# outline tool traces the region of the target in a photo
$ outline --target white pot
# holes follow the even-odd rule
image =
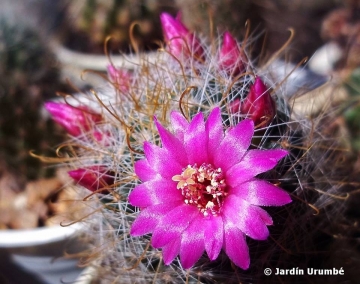
[[[40,279],[43,283],[56,284],[74,282],[84,269],[77,267],[78,259],[69,259],[63,258],[64,252],[80,252],[79,242],[75,238],[77,232],[81,226],[80,224],[75,224],[67,227],[58,226],[21,230],[8,230],[0,231],[0,250],[5,254],[9,256],[9,261],[20,267],[27,272]],[[26,283],[26,278],[23,283]]]
[[[91,86],[102,86],[106,81],[100,76],[98,72],[107,72],[107,66],[112,63],[116,67],[127,69],[132,69],[144,59],[150,64],[154,64],[160,55],[156,51],[142,54],[132,54],[112,55],[109,57],[105,55],[98,55],[78,52],[70,50],[54,40],[51,44],[52,49],[55,54],[57,59],[61,65],[61,72],[63,77],[70,80],[71,83],[78,87]]]

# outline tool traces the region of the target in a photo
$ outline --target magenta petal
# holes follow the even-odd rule
[[[224,228],[224,250],[232,262],[237,266],[245,270],[249,268],[250,262],[249,250],[245,239],[245,235],[237,228],[232,224],[228,222]]]
[[[179,139],[172,134],[166,129],[156,120],[155,119],[155,123],[157,127],[162,143],[163,148],[165,148],[174,158],[176,160],[182,165],[187,165],[188,163],[187,157],[185,153],[185,148],[184,150],[183,144]]]
[[[223,43],[220,49],[219,54],[219,65],[220,69],[226,70],[230,74],[236,76],[245,70],[246,57],[243,53],[239,48],[236,41],[229,32],[224,32]]]
[[[205,248],[204,241],[204,217],[199,214],[191,223],[187,229],[186,228],[181,237],[180,258],[183,268],[187,269],[193,266],[199,259],[203,253]]]
[[[184,136],[184,142],[187,154],[189,160],[189,164],[195,164],[200,165],[208,160],[207,150],[208,138],[205,134],[205,125],[202,112],[200,112],[193,118]]]
[[[177,238],[175,239],[162,248],[162,252],[165,265],[169,265],[175,258],[179,253],[180,251],[181,238]]]
[[[230,168],[226,174],[227,182],[230,186],[234,188],[240,184],[250,179],[259,174],[267,171],[275,167],[278,161],[288,154],[288,152],[281,149],[275,150],[249,150],[244,156],[240,163],[237,164]]]
[[[170,40],[177,37],[181,36],[185,36],[190,33],[189,32],[187,28],[182,24],[182,22],[177,19],[172,17],[170,14],[166,13],[161,13],[160,18],[164,33],[164,36],[166,40]]]
[[[84,132],[91,130],[94,125],[102,120],[102,116],[94,112],[88,108],[83,106],[75,107],[64,103],[46,102],[45,107],[55,121],[68,131],[68,133],[74,136],[80,136]]]
[[[224,135],[222,122],[220,108],[216,107],[210,114],[205,124],[206,133],[208,137],[208,154],[210,158],[212,157],[212,153],[214,153],[223,139]]]
[[[181,142],[183,142],[184,138],[184,134],[189,125],[188,121],[187,121],[181,113],[173,111],[171,114],[171,123],[176,135]]]
[[[233,188],[236,188],[241,185],[241,184],[254,178],[254,173],[246,168],[244,168],[239,164],[234,166],[226,172],[226,181],[229,186]]]
[[[139,179],[144,182],[155,178],[157,174],[150,166],[147,160],[145,158],[144,160],[140,160],[134,163],[134,170]]]
[[[170,15],[166,13],[162,13],[160,16],[161,24],[162,24],[164,37],[167,42],[168,46],[167,46],[170,51],[176,56],[180,56],[183,52],[186,45],[190,43],[189,40],[190,34],[188,30],[181,22],[174,18]]]
[[[88,169],[84,168],[68,171],[69,176],[80,185],[94,192],[103,187],[105,186],[101,184],[100,179],[100,173],[93,170]]]
[[[182,167],[169,153],[165,148],[161,148],[146,141],[144,144],[144,152],[150,166],[154,171],[159,173],[162,177],[171,179],[174,175],[182,173]]]
[[[130,82],[132,78],[130,71],[126,69],[121,69],[115,68],[115,66],[111,64],[110,63],[107,67],[108,74],[110,79],[116,88],[123,92],[125,92],[129,90],[130,86]]]
[[[276,149],[274,150],[252,150],[248,151],[241,162],[243,164],[248,165],[247,169],[248,168],[256,167],[260,174],[261,173],[267,171],[275,167],[278,161],[283,158],[288,154],[288,151],[281,149]]]
[[[178,206],[164,216],[161,221],[156,227],[153,234],[152,239],[152,243],[153,247],[157,248],[165,246],[167,244],[172,240],[176,238],[181,238],[181,235],[186,228],[187,228],[194,218],[200,214],[199,210],[195,207],[190,205],[183,204]]]
[[[203,59],[204,55],[204,51],[199,40],[191,33],[188,30],[183,24],[182,22],[177,19],[166,13],[162,13],[160,16],[161,23],[163,28],[164,36],[165,40],[168,42],[168,49],[176,56],[181,56],[184,52],[184,54],[194,56],[195,59]]]
[[[263,209],[259,207],[255,206],[253,206],[253,209],[257,211],[260,217],[267,226],[273,225],[273,221],[270,215]]]
[[[159,179],[149,181],[139,185],[135,187],[128,197],[129,203],[134,206],[140,207],[142,208],[158,204],[171,202],[179,200],[183,200],[183,197],[181,193],[176,187],[176,182],[170,180],[166,180],[161,178],[157,178]]]
[[[250,145],[252,137],[254,133],[254,124],[252,120],[242,120],[239,124],[232,128],[226,133],[224,138],[214,154],[214,164],[218,167],[222,168],[223,172],[240,162]]]
[[[230,194],[234,194],[239,197],[245,200],[249,203],[254,205],[265,206],[281,206],[287,204],[291,202],[291,198],[287,192],[283,190],[264,180],[254,179],[249,181],[241,184],[235,187],[230,189]]]
[[[110,173],[106,166],[97,165],[99,166],[92,166],[78,169],[74,170],[68,172],[69,176],[75,180],[78,184],[92,191],[96,191],[102,188],[106,188],[108,185],[112,185],[114,182],[114,175]],[[108,190],[103,190],[103,193],[108,193]]]
[[[139,236],[150,233],[153,231],[160,221],[162,217],[168,213],[169,211],[182,204],[182,202],[174,202],[166,204],[160,204],[149,207],[141,211],[132,225],[130,233],[133,236]]]
[[[244,233],[250,237],[257,240],[264,240],[268,238],[269,232],[267,227],[256,209],[253,208],[256,207],[248,203],[235,195],[231,194],[226,199],[223,206],[223,212],[227,220],[229,220],[234,224]]]
[[[114,67],[116,66],[113,66],[115,65],[109,64],[107,66],[107,71],[109,76],[111,80],[116,81],[116,80],[118,76],[118,69]]]
[[[241,114],[247,114],[254,121],[255,125],[257,125],[262,122],[265,123],[265,126],[269,124],[274,117],[276,113],[276,107],[268,87],[263,82],[260,77],[256,77],[254,84],[250,88],[249,92],[246,98],[243,102],[241,106]]]
[[[205,229],[204,233],[205,247],[207,253],[210,260],[215,260],[218,256],[220,252],[223,245],[223,232],[224,234],[223,222],[222,217],[218,216],[214,217],[215,216],[210,216],[210,218],[208,218],[204,219]]]

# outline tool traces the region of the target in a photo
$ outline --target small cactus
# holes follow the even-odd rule
[[[32,180],[51,175],[52,169],[45,169],[43,164],[29,155],[29,151],[33,150],[40,154],[52,153],[51,146],[62,141],[63,136],[50,119],[45,119],[41,113],[44,101],[61,89],[53,56],[39,37],[36,32],[21,25],[10,24],[4,16],[0,20],[0,139],[0,158],[4,163],[4,167],[17,176],[17,191],[23,190],[24,185],[27,180]]]
[[[92,93],[100,100],[96,112],[102,115],[102,120],[81,128],[82,134],[73,136],[69,149],[69,163],[74,169],[69,174],[78,184],[79,194],[89,193],[84,200],[94,211],[88,219],[92,226],[88,234],[89,242],[95,245],[88,259],[99,268],[97,278],[102,282],[137,283],[204,283],[275,282],[278,275],[264,276],[264,268],[327,268],[337,266],[334,250],[340,255],[352,239],[352,234],[358,230],[343,208],[354,190],[348,182],[353,170],[350,156],[337,136],[336,113],[330,107],[318,116],[296,113],[289,100],[290,94],[284,94],[278,82],[269,80],[267,70],[254,64],[248,56],[246,43],[240,44],[227,33],[218,41],[207,41],[190,32],[179,19],[163,13],[161,17],[165,38],[164,49],[159,50],[155,64],[145,59],[130,71],[115,66],[109,70],[111,86]],[[358,252],[353,250],[350,262],[343,261],[341,265],[346,272],[342,279],[352,279],[351,268],[356,266]],[[318,276],[293,276],[292,281],[316,281]],[[120,74],[131,74],[126,84],[118,84]],[[101,142],[93,133],[103,133]],[[327,281],[331,282],[332,277],[323,277]],[[104,182],[104,175],[112,179]],[[89,95],[87,99],[97,101]]]
[[[146,49],[153,49],[158,47],[154,42],[161,39],[160,25],[158,17],[161,9],[166,9],[171,11],[172,2],[159,0],[155,1],[131,0],[107,0],[103,1],[95,0],[81,0],[79,1],[68,1],[65,11],[65,18],[69,34],[65,36],[65,43],[70,47],[85,52],[102,53],[104,41],[110,34],[112,38],[108,46],[111,51],[129,51],[131,40],[135,39],[138,45]],[[135,26],[133,31],[130,30],[133,23],[137,22],[140,26]],[[64,29],[59,32],[63,33]]]

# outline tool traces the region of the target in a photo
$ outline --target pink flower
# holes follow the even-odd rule
[[[117,89],[118,89],[122,92],[125,92],[129,90],[131,77],[131,73],[127,70],[115,68],[113,65],[109,64],[107,67],[108,74],[110,79]]]
[[[110,185],[114,184],[114,175],[109,172],[106,167],[102,166],[91,166],[93,167],[81,168],[74,170],[68,172],[69,176],[75,180],[78,184],[84,187],[93,192],[106,187]],[[103,193],[108,193],[108,191],[104,189]]]
[[[229,32],[224,32],[223,43],[220,49],[219,54],[219,67],[223,70],[227,71],[231,75],[236,76],[240,74],[245,71],[245,65],[247,62],[246,56],[243,51],[239,48],[237,43],[235,39],[231,35]]]
[[[256,77],[254,84],[250,87],[250,91],[245,100],[241,105],[241,114],[248,114],[255,124],[256,125],[263,123],[263,124],[268,125],[274,117],[276,112],[275,104],[271,96],[267,87],[260,78],[261,77]]]
[[[162,13],[160,16],[161,23],[163,28],[164,37],[168,45],[167,47],[172,54],[177,57],[181,57],[183,54],[187,56],[192,56],[198,60],[203,60],[204,56],[204,51],[199,40],[191,33],[189,31],[178,18],[174,18],[170,15],[166,13]]]
[[[152,245],[156,248],[162,248],[165,264],[170,264],[179,253],[183,268],[191,268],[201,256],[205,250],[210,260],[216,259],[222,248],[236,266],[247,269],[250,263],[248,247],[246,243],[245,236],[258,240],[265,240],[269,234],[267,226],[272,224],[272,219],[261,206],[280,206],[291,202],[289,194],[269,182],[256,178],[257,175],[273,168],[281,158],[287,155],[287,151],[281,149],[271,150],[248,150],[255,130],[253,120],[244,120],[234,127],[224,132],[219,108],[215,108],[204,123],[203,113],[198,113],[189,124],[178,112],[171,113],[171,122],[175,134],[170,133],[159,122],[155,121],[162,143],[162,148],[145,141],[144,150],[146,158],[135,163],[135,172],[143,183],[135,187],[129,196],[129,202],[134,206],[140,207],[141,211],[131,228],[131,235],[136,236],[152,233]]]
[[[96,113],[90,109],[86,107],[82,106],[77,108],[67,104],[51,102],[45,103],[45,107],[51,114],[53,119],[64,128],[70,134],[74,136],[80,136],[84,131],[86,132],[92,129],[93,125],[97,123],[102,121],[102,116]],[[102,134],[95,132],[94,136],[97,140],[102,139]]]

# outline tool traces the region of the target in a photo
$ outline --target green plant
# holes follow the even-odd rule
[[[103,45],[106,38],[111,35],[111,40],[108,44],[108,48],[112,51],[129,51],[131,42],[135,40],[138,46],[144,49],[153,49],[159,46],[155,43],[161,39],[161,35],[160,24],[158,18],[161,9],[171,11],[173,8],[173,1],[167,1],[159,0],[155,1],[147,0],[107,0],[103,1],[95,0],[81,0],[79,1],[67,1],[66,12],[65,18],[69,34],[65,36],[65,44],[72,48],[87,52],[96,52],[103,53]],[[131,29],[133,23],[138,23],[132,28]]]
[[[2,167],[16,176],[17,184],[17,190],[22,190],[26,181],[33,180],[51,175],[52,169],[44,168],[43,164],[29,155],[29,151],[34,150],[38,153],[52,153],[51,146],[58,144],[63,139],[63,135],[51,120],[43,116],[42,111],[44,100],[54,96],[56,91],[63,89],[60,83],[55,60],[48,48],[35,31],[21,25],[13,25],[4,18],[0,18],[0,158]]]

